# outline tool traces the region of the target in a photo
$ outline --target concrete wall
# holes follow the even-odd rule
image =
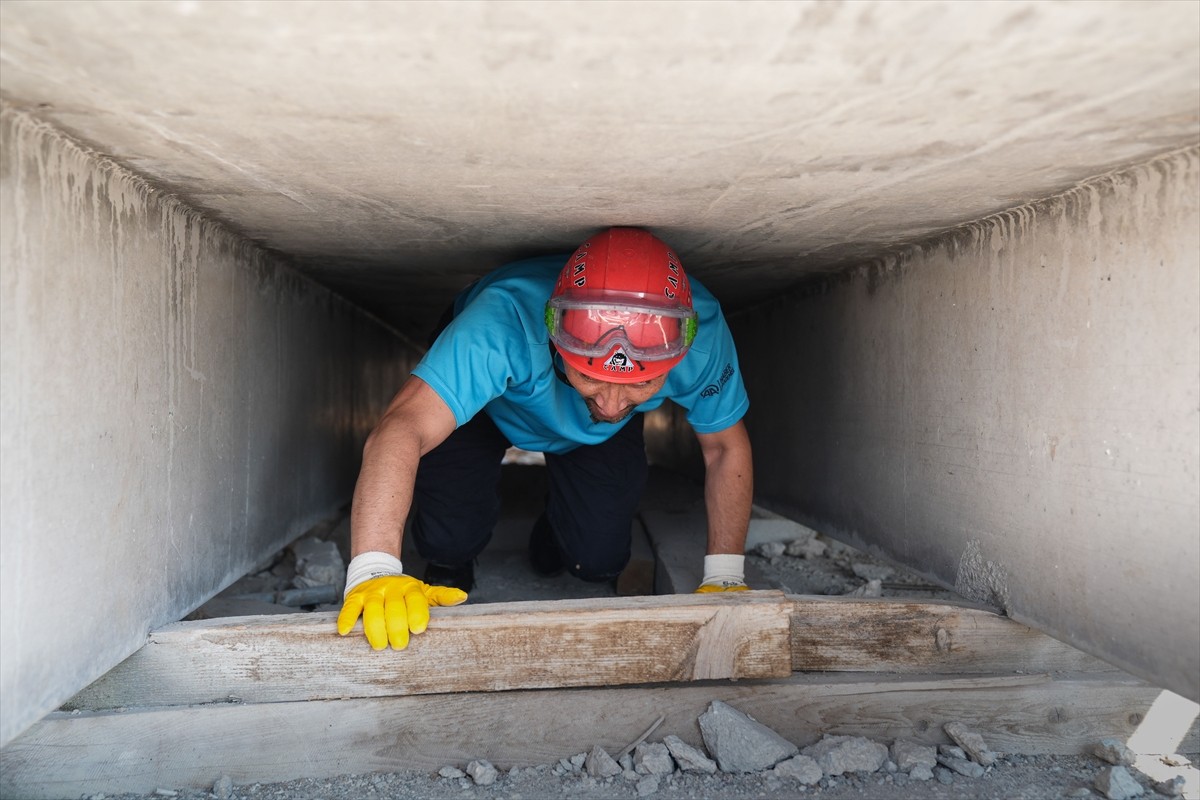
[[[180,617],[350,498],[361,441],[411,364],[411,352],[387,329],[250,244],[28,117],[5,108],[0,186],[0,374],[2,378],[0,444],[0,742],[6,741],[142,645],[148,630]]]
[[[1191,149],[1088,182],[1056,197],[981,220],[943,237],[736,317],[734,329],[753,404],[747,422],[754,441],[759,502],[906,565],[1192,700],[1200,697],[1200,214],[1200,152]]]

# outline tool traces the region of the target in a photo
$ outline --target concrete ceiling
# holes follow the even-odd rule
[[[7,102],[30,111],[202,208],[401,328],[419,333],[455,289],[512,256],[570,249],[593,229],[611,224],[647,225],[675,245],[688,267],[732,307],[770,294],[813,273],[837,269],[949,227],[1045,195],[1111,168],[1196,142],[1200,134],[1200,2],[581,2],[24,2],[5,0],[0,6],[0,91]]]

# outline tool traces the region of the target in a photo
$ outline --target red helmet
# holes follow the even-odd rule
[[[544,313],[550,337],[566,363],[586,375],[609,382],[632,383],[647,381],[665,373],[681,361],[697,332],[697,318],[693,309],[690,285],[676,255],[660,240],[644,230],[632,228],[612,228],[586,240],[564,266]]]

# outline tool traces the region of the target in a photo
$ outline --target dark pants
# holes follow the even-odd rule
[[[546,454],[549,488],[545,512],[539,524],[548,524],[569,572],[585,580],[600,581],[617,577],[630,559],[632,520],[644,488],[648,471],[644,447],[642,414],[636,414],[616,435],[600,445],[583,446],[563,455]],[[473,560],[487,545],[500,514],[499,482],[502,458],[509,443],[485,412],[481,412],[421,459],[415,486],[412,533],[418,552],[429,562],[445,566],[458,566]]]

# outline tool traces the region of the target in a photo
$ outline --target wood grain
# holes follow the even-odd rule
[[[983,608],[946,602],[789,595],[794,604],[791,633],[792,665],[796,671],[837,671],[976,674],[1115,671],[1114,667],[1038,631]]]
[[[433,609],[430,627],[403,651],[372,651],[358,628],[345,638],[337,636],[333,612],[176,623],[153,632],[147,645],[70,701],[66,708],[93,710],[140,706],[171,706],[238,701],[254,703],[575,686],[599,686],[737,678],[782,677],[791,673],[789,630],[792,604],[779,592],[754,592],[737,595],[695,595],[508,603]]]
[[[712,700],[720,699],[751,715],[802,747],[826,733],[865,736],[888,744],[898,737],[931,744],[948,742],[941,725],[952,720],[967,721],[996,753],[1077,754],[1102,737],[1129,738],[1161,691],[1126,675],[1048,676],[877,676],[809,673],[782,680],[692,683],[674,686],[544,690],[240,705],[226,704],[123,712],[53,714],[0,750],[0,797],[73,798],[85,793],[149,792],[160,786],[206,788],[223,772],[239,784],[412,768],[431,770],[484,757],[501,767],[549,763],[600,745],[615,753],[662,714],[667,717],[653,739],[673,734],[696,746],[702,745],[696,720]],[[1200,746],[1195,723],[1178,750],[1193,753]]]

